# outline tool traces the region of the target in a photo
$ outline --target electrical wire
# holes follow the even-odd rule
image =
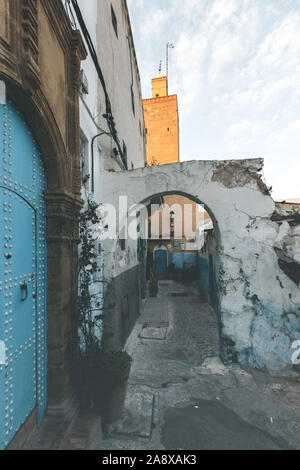
[[[72,5],[73,7],[79,24],[83,35],[88,47],[91,57],[93,61],[101,84],[103,89],[105,98],[106,112],[103,116],[106,119],[110,134],[114,141],[117,147],[118,152],[123,164],[125,169],[128,170],[127,162],[120,144],[112,112],[111,105],[105,82],[104,78],[98,59],[97,54],[88,30],[84,20],[79,6],[77,0],[71,0]]]
[[[65,0],[65,9],[66,11],[71,24],[71,26],[74,30],[77,29],[76,21],[74,17],[73,12],[70,5],[70,0]]]

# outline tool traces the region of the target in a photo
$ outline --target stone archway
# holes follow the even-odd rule
[[[213,221],[218,233],[217,285],[219,298],[219,317],[221,328],[222,357],[224,361],[234,361],[254,367],[289,374],[293,368],[292,357],[292,344],[299,337],[295,307],[300,305],[299,288],[279,267],[275,246],[279,243],[280,229],[277,223],[271,219],[276,207],[262,178],[263,159],[249,159],[247,160],[213,161],[194,161],[140,169],[128,172],[107,173],[104,177],[104,201],[118,206],[118,197],[127,195],[129,207],[142,201],[146,201],[162,194],[183,194],[199,203],[203,203]]]

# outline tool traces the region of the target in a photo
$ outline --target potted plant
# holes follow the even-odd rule
[[[102,351],[99,357],[99,363],[97,368],[99,373],[100,380],[95,382],[96,386],[94,399],[96,408],[101,414],[102,418],[105,423],[110,423],[119,419],[123,411],[127,388],[128,379],[130,374],[132,359],[126,351]]]
[[[155,270],[152,268],[151,267],[150,274],[149,289],[151,298],[152,297],[156,297],[158,293],[158,280],[156,276]]]

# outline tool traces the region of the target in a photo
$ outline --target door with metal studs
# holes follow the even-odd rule
[[[0,449],[5,449],[31,413],[36,409],[38,422],[43,416],[46,406],[47,340],[46,239],[46,212],[44,194],[47,184],[46,174],[37,144],[21,114],[17,110],[11,102],[0,106],[0,146],[1,152],[0,175]]]

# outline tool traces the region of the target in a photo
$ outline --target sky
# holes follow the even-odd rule
[[[265,158],[264,174],[267,185],[273,188],[272,197],[277,200],[300,198],[300,0],[127,0],[142,83],[143,98],[151,98],[151,80],[158,72],[160,60],[165,71],[166,42],[174,43],[175,48],[170,50],[169,81],[169,94],[178,94],[179,105],[181,161],[198,159],[205,160],[216,159]]]

